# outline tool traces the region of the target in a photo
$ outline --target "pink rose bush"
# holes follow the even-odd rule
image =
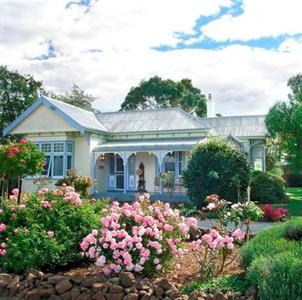
[[[14,189],[10,198],[2,200],[2,205],[0,213],[0,269],[10,272],[22,272],[28,268],[35,268],[43,270],[43,268],[56,268],[70,264],[74,265],[83,263],[83,259],[80,255],[80,249],[79,245],[83,237],[99,224],[101,210],[107,208],[108,204],[102,200],[97,202],[79,198],[81,197],[75,192],[73,187],[65,185],[55,190],[51,190],[47,188],[40,189],[37,193],[25,194],[22,195],[22,203],[19,204],[17,199],[18,191]]]
[[[157,202],[152,205],[148,200],[148,195],[146,194],[133,204],[113,202],[110,208],[101,219],[102,227],[97,230],[95,229],[83,239],[80,246],[83,251],[82,255],[87,257],[94,261],[96,266],[102,268],[104,274],[109,275],[118,273],[122,270],[132,271],[136,273],[142,273],[151,274],[157,271],[164,271],[169,264],[175,259],[175,256],[182,255],[186,253],[183,242],[189,237],[189,229],[197,227],[197,220],[192,218],[186,219],[180,215],[179,210],[173,210],[168,203]]]
[[[245,232],[239,229],[237,229],[231,233],[224,234],[212,228],[209,233],[203,235],[198,239],[192,242],[192,249],[195,254],[200,265],[201,274],[203,278],[207,278],[215,276],[222,272],[226,265],[230,264],[234,260],[227,261],[231,255],[235,256],[233,251],[236,245],[240,245],[245,237]]]

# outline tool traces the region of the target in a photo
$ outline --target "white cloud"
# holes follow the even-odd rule
[[[285,98],[288,92],[286,85],[287,79],[302,69],[301,42],[293,40],[285,41],[278,51],[254,49],[244,46],[233,46],[218,50],[189,49],[161,52],[149,48],[163,44],[175,44],[179,41],[175,32],[192,33],[195,21],[201,15],[210,15],[218,13],[220,5],[230,6],[232,2],[225,0],[107,0],[94,2],[88,13],[84,14],[85,8],[73,4],[69,10],[65,9],[66,1],[50,0],[44,3],[0,3],[0,15],[2,27],[2,36],[0,36],[0,64],[5,64],[22,72],[34,74],[36,78],[42,80],[46,87],[57,92],[63,92],[71,88],[72,84],[76,83],[88,92],[98,97],[95,106],[102,111],[117,110],[130,88],[145,79],[156,74],[165,78],[180,79],[188,76],[204,93],[212,93],[217,101],[216,109],[224,115],[265,113],[274,100]],[[48,46],[46,42],[51,40],[59,56],[44,61],[32,60],[33,58],[47,53]],[[102,49],[102,52],[84,53],[89,49]]]
[[[225,15],[218,19],[202,27],[202,31],[206,36],[219,41],[234,40],[244,40],[257,39],[263,37],[274,37],[285,34],[294,35],[302,32],[301,12],[302,12],[302,0],[243,0],[243,14],[234,17],[231,15]]]

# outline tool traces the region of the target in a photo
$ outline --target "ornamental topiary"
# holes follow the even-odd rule
[[[80,199],[79,194],[75,193],[73,188],[65,186],[55,191],[44,188],[37,193],[24,196],[22,200],[22,204],[17,204],[17,189],[13,190],[13,194],[9,200],[3,200],[0,212],[0,269],[9,272],[22,272],[29,268],[34,268],[48,271],[56,270],[61,267],[78,265],[83,263],[83,259],[80,254],[80,243],[83,236],[87,234],[96,226],[100,223],[100,211],[108,205],[102,201],[92,201]]]
[[[184,183],[190,197],[198,206],[202,205],[207,195],[212,194],[219,194],[221,198],[225,199],[232,202],[236,202],[244,196],[250,179],[250,170],[245,155],[236,149],[229,143],[223,139],[211,138],[207,142],[199,144],[194,148],[191,158],[186,169],[183,173]]]
[[[284,182],[280,178],[266,174],[267,173],[260,173],[259,175],[252,178],[251,183],[251,200],[254,201],[265,204],[268,203],[278,203],[286,201],[286,195],[284,186]]]

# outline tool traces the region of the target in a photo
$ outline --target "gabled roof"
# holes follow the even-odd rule
[[[209,129],[207,124],[203,124],[200,119],[178,108],[166,108],[162,109],[157,109],[138,111],[113,112],[107,113],[101,113],[97,114],[98,120],[112,133],[157,132],[170,131],[193,130],[198,130]]]
[[[3,135],[7,135],[38,107],[43,104],[59,115],[61,117],[69,124],[77,130],[83,133],[86,130],[92,130],[104,132],[107,132],[107,130],[98,120],[95,116],[93,112],[88,111],[74,106],[45,96],[42,96],[29,107],[15,120],[3,130]]]
[[[257,137],[261,136],[262,137],[266,136],[267,132],[265,121],[265,115],[248,115],[246,116],[229,116],[223,117],[203,118],[199,118],[203,126],[207,126],[214,130],[219,136],[226,137],[230,135],[234,137]]]
[[[39,106],[43,104],[59,115],[69,124],[77,130],[83,133],[85,130],[96,131],[112,134],[121,133],[165,132],[170,131],[199,130],[210,130],[219,136],[226,137],[230,135],[234,137],[264,137],[267,132],[265,124],[265,115],[220,117],[208,118],[200,118],[186,112],[179,108],[168,108],[138,111],[113,112],[93,114],[94,113],[66,103],[43,96],[42,96],[27,109],[14,121],[2,131],[4,135],[8,134]]]

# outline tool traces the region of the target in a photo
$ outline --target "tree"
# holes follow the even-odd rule
[[[37,99],[38,95],[38,90],[42,87],[42,82],[35,80],[31,75],[27,75],[23,76],[16,71],[12,71],[8,70],[6,66],[0,66],[0,134],[4,128],[17,118],[21,113]]]
[[[4,145],[0,146],[0,178],[3,182],[2,189],[2,198],[4,195],[4,189],[5,183],[9,178],[17,179],[19,192],[18,193],[18,203],[20,200],[21,190],[22,178],[26,176],[33,176],[38,174],[42,172],[45,164],[45,157],[44,153],[40,152],[37,146],[28,141],[24,137],[18,142],[10,142]]]
[[[72,90],[69,92],[67,92],[63,95],[57,95],[53,93],[49,93],[50,97],[78,107],[82,108],[86,110],[93,111],[92,104],[96,99],[95,97],[87,93],[83,90],[76,84],[73,84]]]
[[[193,86],[190,79],[183,79],[177,82],[170,79],[163,79],[155,75],[148,80],[141,81],[139,85],[135,87],[132,87],[121,106],[121,111],[140,110],[150,108],[156,108],[179,107],[188,112],[195,111],[198,116],[202,117],[206,116],[207,109],[206,104],[206,99],[199,89]]]
[[[235,202],[240,201],[246,193],[246,189],[249,183],[251,173],[245,155],[238,150],[232,145],[223,139],[217,138],[210,138],[207,142],[196,145],[192,152],[192,156],[188,164],[187,168],[183,173],[184,184],[188,191],[190,198],[195,202],[197,206],[201,206],[208,195],[213,194],[217,194],[222,198],[228,201]]]
[[[268,131],[270,137],[277,140],[279,149],[284,155],[292,172],[298,175],[302,175],[302,74],[299,74],[289,79],[288,85],[291,89],[291,92],[288,97],[288,101],[278,102],[270,109],[265,121]]]

